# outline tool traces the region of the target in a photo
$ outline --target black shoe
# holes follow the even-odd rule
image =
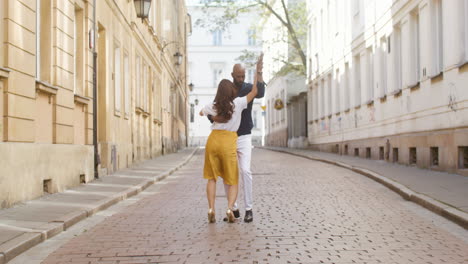
[[[253,221],[253,214],[252,210],[246,210],[244,221],[245,222],[247,222],[248,223]]]
[[[232,210],[233,213],[235,218],[237,219],[240,218],[240,213],[239,209],[235,210]],[[225,216],[223,219],[224,222],[227,222],[228,220],[227,216],[226,218]]]

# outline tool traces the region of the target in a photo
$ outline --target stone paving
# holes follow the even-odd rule
[[[400,196],[378,183],[354,172],[331,165],[304,159],[285,154],[255,149],[253,155],[254,191],[254,221],[248,224],[241,221],[231,224],[222,221],[227,204],[221,182],[218,183],[216,213],[217,223],[207,224],[207,204],[205,194],[205,182],[202,178],[203,151],[199,151],[187,165],[164,180],[150,187],[146,191],[155,193],[130,206],[121,212],[110,216],[92,229],[73,239],[51,254],[43,263],[47,264],[70,263],[220,263],[362,263],[468,263],[468,232],[460,227],[453,233],[439,225],[436,214],[423,215],[412,209],[415,205],[403,200]]]

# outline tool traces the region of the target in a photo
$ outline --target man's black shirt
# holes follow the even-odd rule
[[[251,131],[253,127],[252,114],[253,100],[248,104],[247,108],[242,111],[241,122],[239,128],[237,132],[238,136],[246,135],[251,134]],[[238,92],[237,98],[238,97],[243,97],[247,95],[252,89],[253,85],[249,83],[244,82],[241,89]],[[263,98],[265,93],[265,83],[258,82],[257,85],[257,90],[258,90],[257,94],[255,98]],[[212,122],[214,121],[208,115],[208,117],[211,123]]]
[[[238,136],[246,135],[251,134],[251,131],[253,127],[252,115],[253,101],[255,100],[253,100],[249,103],[247,108],[243,110],[242,114],[241,121],[239,128],[237,132]],[[253,85],[249,83],[244,82],[241,89],[240,89],[238,93],[238,97],[242,97],[247,95],[247,94],[251,92]],[[265,93],[265,84],[263,83],[258,82],[257,85],[258,93],[257,91],[257,96],[254,98],[263,98]]]

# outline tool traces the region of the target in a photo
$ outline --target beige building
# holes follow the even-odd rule
[[[321,0],[310,2],[309,24],[308,113],[308,137],[310,146],[315,149],[398,163],[468,175],[468,59],[468,0],[445,1],[439,0]]]
[[[1,0],[0,5],[0,139],[0,208],[8,207],[18,202],[35,198],[45,193],[59,192],[94,178],[93,121],[93,36],[95,36],[97,57],[97,136],[100,161],[99,174],[103,175],[139,162],[186,146],[187,100],[186,59],[186,39],[190,29],[190,23],[183,0],[168,1],[152,0],[149,19],[137,19],[133,0],[98,0],[95,10],[91,0],[38,0],[34,1],[16,0]],[[96,25],[92,19],[96,11]],[[92,35],[94,24],[98,30]]]

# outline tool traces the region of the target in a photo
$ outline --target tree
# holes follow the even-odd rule
[[[205,0],[201,0],[204,4],[203,10],[207,15],[202,19],[197,20],[195,26],[203,27],[213,32],[214,30],[229,31],[230,24],[239,23],[238,16],[242,13],[250,12],[255,8],[258,10],[263,22],[265,24],[268,18],[277,20],[287,33],[287,38],[279,40],[288,44],[289,49],[287,59],[279,57],[273,59],[279,63],[283,64],[282,68],[275,74],[284,75],[292,72],[305,77],[307,64],[306,53],[304,48],[307,34],[307,10],[305,0]],[[255,60],[256,54],[244,50],[242,55],[238,59],[246,64],[251,65]],[[220,7],[223,11],[221,16],[212,16],[210,10]],[[256,32],[261,32],[265,25],[258,23]],[[273,44],[271,43],[264,43],[267,45]]]

